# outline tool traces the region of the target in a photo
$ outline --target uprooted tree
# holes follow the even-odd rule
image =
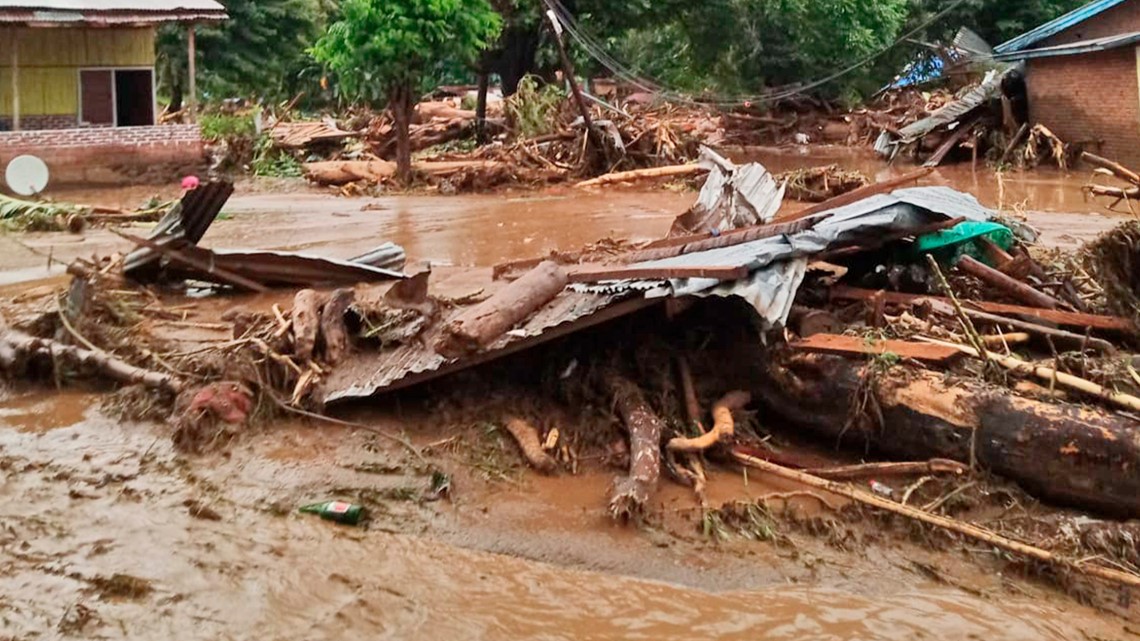
[[[439,70],[449,65],[470,65],[498,36],[502,21],[486,0],[347,0],[341,5],[342,19],[333,24],[312,50],[314,57],[337,74],[341,91],[348,98],[378,105],[386,102],[392,112],[397,132],[397,170],[399,179],[407,184],[411,177],[411,149],[409,128],[418,94]]]

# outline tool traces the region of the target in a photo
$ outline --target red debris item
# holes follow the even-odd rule
[[[209,385],[197,392],[186,411],[189,415],[207,413],[221,421],[230,424],[244,424],[253,408],[252,393],[247,387],[239,383],[222,382]]]
[[[184,452],[201,453],[218,446],[226,446],[239,432],[239,428],[247,423],[253,408],[253,392],[244,384],[233,382],[222,382],[208,385],[195,392],[189,392],[180,398],[172,419],[175,429],[173,440],[176,447]]]

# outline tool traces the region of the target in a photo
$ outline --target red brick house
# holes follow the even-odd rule
[[[1024,61],[1031,120],[1046,126],[1067,142],[1083,144],[1109,157],[1133,165],[1140,165],[1140,10],[1140,0],[1097,0],[997,47],[995,58],[1000,61]]]
[[[0,0],[0,178],[9,159],[22,154],[35,154],[47,162],[56,183],[128,182],[148,173],[156,176],[199,167],[204,163],[204,147],[197,125],[159,125],[155,86],[155,38],[160,24],[180,24],[189,32],[190,60],[194,60],[194,24],[227,19],[225,8],[214,0]],[[189,87],[194,88],[194,65],[191,61]],[[189,117],[193,121],[193,90]]]

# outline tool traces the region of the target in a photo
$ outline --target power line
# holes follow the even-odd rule
[[[663,84],[640,75],[633,69],[617,60],[606,51],[604,45],[589,35],[560,0],[542,0],[568,34],[598,63],[619,78],[645,91],[655,93],[670,102],[692,106],[737,106],[769,103],[792,97],[830,83],[854,72],[872,63],[964,4],[967,0],[957,0],[947,7],[882,49],[866,56],[858,61],[831,74],[804,84],[790,85],[774,89],[762,95],[719,100],[696,100],[677,90],[668,88]]]

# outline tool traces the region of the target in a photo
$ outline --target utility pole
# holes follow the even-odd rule
[[[553,6],[543,0],[547,8],[546,15],[551,24],[562,63],[563,71],[569,82],[574,99],[586,126],[588,139],[595,145],[598,150],[608,157],[604,141],[598,132],[594,128],[587,104],[577,83],[575,70],[564,43],[562,25]]]

